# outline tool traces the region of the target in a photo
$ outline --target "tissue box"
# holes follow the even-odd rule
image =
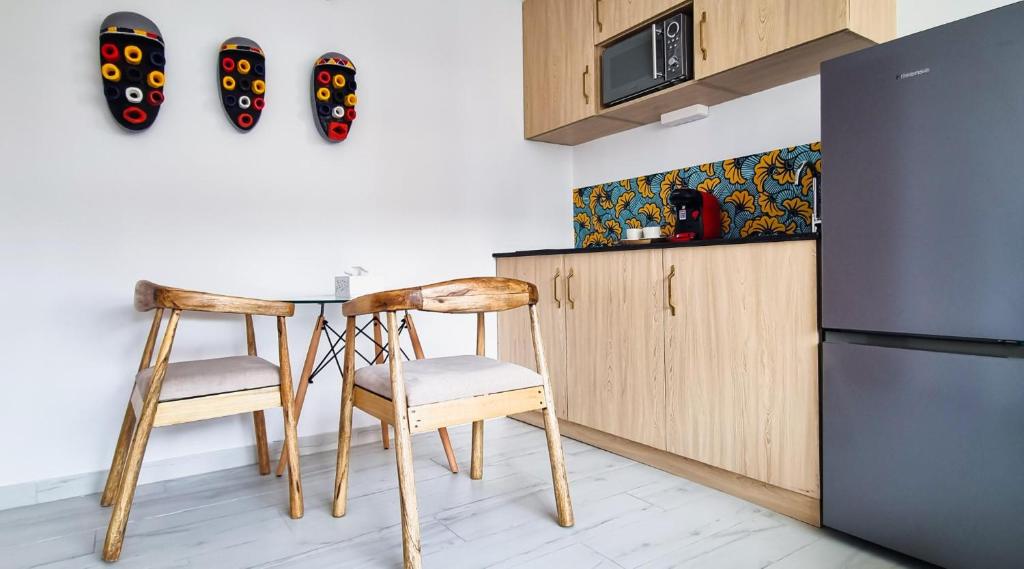
[[[345,271],[347,275],[335,277],[335,297],[341,299],[352,299],[358,296],[374,292],[381,290],[380,278],[361,267],[354,266],[351,271]]]
[[[351,281],[352,277],[348,276],[335,276],[335,298],[342,299],[349,299],[353,298],[351,291]]]

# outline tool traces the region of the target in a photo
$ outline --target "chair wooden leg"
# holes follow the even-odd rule
[[[483,454],[484,432],[484,422],[481,420],[472,423],[472,440],[471,471],[470,475],[472,480],[480,480],[483,476]],[[485,345],[485,314],[481,311],[477,316],[476,355],[482,357],[486,356]]]
[[[121,553],[127,523],[137,484],[143,458],[155,417],[155,404],[151,413],[143,412],[133,436],[127,455],[119,487],[114,501],[105,541],[103,553],[103,559],[110,562],[117,561]]]
[[[264,411],[260,410],[253,412],[253,417],[258,465],[260,475],[268,475],[271,471],[269,452]]]
[[[257,458],[258,470],[261,475],[266,475],[270,473],[270,467],[269,448],[267,440],[265,417],[263,410],[253,411],[253,418]],[[257,350],[253,319],[252,315],[246,314],[244,319],[245,323],[247,346],[247,352],[249,356],[258,356]]]
[[[181,310],[172,310],[161,345],[154,370],[125,459],[125,463],[114,501],[103,550],[103,560],[113,562],[120,557],[127,523],[143,458],[156,415],[160,394],[175,333]]]
[[[104,507],[110,506],[115,498],[122,480],[126,458],[136,423],[136,416],[130,397],[126,409],[110,469],[100,503]],[[153,351],[159,330],[164,310],[163,308],[156,308],[139,366],[139,372],[151,366]]]
[[[567,477],[558,423],[553,407],[548,406],[543,412],[546,435],[559,525],[563,527],[570,527],[574,525],[574,516],[569,493]],[[549,402],[552,396],[548,393]]]
[[[534,348],[537,369],[543,380],[545,407],[543,411],[544,422],[559,525],[563,527],[570,527],[574,525],[574,516],[571,503],[558,423],[550,381],[550,377],[539,324],[536,305],[531,303],[529,310],[532,340]]]
[[[480,480],[483,476],[483,455],[484,423],[483,420],[472,422],[472,444],[471,467],[471,471],[470,475],[472,480]]]
[[[404,561],[404,569],[418,569],[422,568],[421,557],[421,541],[417,501],[413,468],[413,457],[411,445],[411,435],[407,420],[396,428],[395,439],[401,506]]]
[[[346,337],[350,339],[346,344],[344,355],[344,377],[342,389],[338,450],[332,515],[336,517],[341,517],[345,515],[347,507],[347,496],[354,397],[355,353],[355,317],[348,317],[346,327]],[[382,422],[382,427],[386,433],[387,425]]]
[[[373,326],[374,354],[375,352],[374,364],[384,364],[383,338],[382,333],[382,326],[379,313],[374,313],[372,322]],[[381,421],[381,438],[383,449],[390,449],[390,434],[388,425],[385,421]]]
[[[293,403],[294,414],[296,426],[300,418],[308,388],[310,379],[318,350],[320,339],[322,335],[325,322],[324,316],[320,315],[316,320],[300,377]],[[286,463],[285,450],[283,447],[276,470],[276,476],[281,477],[284,473]]]
[[[446,427],[441,427],[438,431],[448,462],[450,471],[456,475],[459,471],[459,467],[450,440],[448,432]]]
[[[125,413],[106,482],[100,501],[101,506],[107,507],[112,504],[123,477],[125,463],[135,425],[136,418],[133,406],[129,400]]]
[[[292,519],[300,519],[304,513],[304,508],[298,452],[298,441],[292,388],[291,371],[285,317],[277,317],[279,348],[280,390],[281,396],[282,410],[285,433],[284,447],[288,470],[289,492],[289,514]]]
[[[390,376],[394,409],[395,442],[401,506],[404,564],[405,569],[418,569],[422,568],[421,551],[421,539],[413,464],[413,455],[411,445],[411,432],[409,424],[405,382],[402,373],[402,364],[399,352],[399,346],[397,317],[395,312],[387,312],[387,318]]]

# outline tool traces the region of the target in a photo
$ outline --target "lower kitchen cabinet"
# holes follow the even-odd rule
[[[664,250],[664,269],[667,279],[676,313],[667,317],[665,328],[668,451],[776,486],[814,497],[820,497],[816,245],[814,241],[791,242],[669,249]]]
[[[659,449],[665,449],[665,380],[664,371],[662,255],[660,250],[604,252],[564,256],[567,275],[566,347],[569,381],[570,421]]]
[[[820,523],[819,412],[817,284],[817,241],[805,239],[792,241],[675,247],[497,258],[497,274],[533,282],[539,287],[541,326],[549,356],[563,434],[707,484],[815,525]],[[499,317],[500,358],[534,367],[524,310],[503,312]]]
[[[539,297],[537,307],[539,324],[546,354],[557,417],[561,419],[569,419],[568,410],[566,362],[566,328],[564,291],[565,283],[565,273],[562,255],[547,255],[504,258],[497,263],[497,276],[514,278],[533,283],[538,287]],[[498,313],[498,345],[499,359],[536,370],[535,354],[532,341],[528,309],[524,307]]]

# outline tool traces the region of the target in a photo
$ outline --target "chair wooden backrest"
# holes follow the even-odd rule
[[[288,317],[294,315],[294,304],[288,302],[263,300],[231,296],[181,289],[159,285],[145,280],[139,280],[135,286],[134,306],[137,311],[144,312],[158,308],[187,311],[195,311]]]
[[[538,293],[534,284],[519,280],[499,277],[476,277],[445,281],[423,286],[387,291],[361,296],[345,304],[342,311],[346,317],[381,312],[393,312],[409,310],[448,313],[481,313],[503,311],[537,303]]]
[[[158,393],[169,357],[181,312],[187,311],[240,314],[245,315],[248,355],[256,356],[255,337],[252,319],[254,315],[274,316],[278,318],[279,346],[280,355],[287,355],[287,335],[284,318],[294,315],[294,303],[254,299],[181,289],[156,284],[146,280],[141,280],[136,283],[134,294],[134,306],[137,311],[144,312],[156,309],[139,368],[140,372],[152,365],[152,356],[164,311],[170,309],[171,313],[158,356],[154,376],[159,376],[160,380],[151,383],[150,390]]]
[[[538,370],[546,368],[538,327],[536,323],[536,305],[538,301],[538,290],[534,284],[524,281],[501,277],[473,277],[445,281],[422,286],[380,292],[361,296],[344,304],[342,313],[347,317],[388,312],[389,325],[395,313],[402,311],[419,310],[430,312],[462,314],[477,314],[476,356],[485,356],[485,313],[504,311],[529,305],[532,329],[536,350]]]

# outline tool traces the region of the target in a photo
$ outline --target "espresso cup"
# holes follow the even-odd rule
[[[626,240],[637,240],[642,238],[643,232],[643,228],[637,228],[628,227],[626,230]]]
[[[661,230],[660,226],[650,226],[642,228],[642,234],[643,238],[648,239],[652,239],[661,237]]]

